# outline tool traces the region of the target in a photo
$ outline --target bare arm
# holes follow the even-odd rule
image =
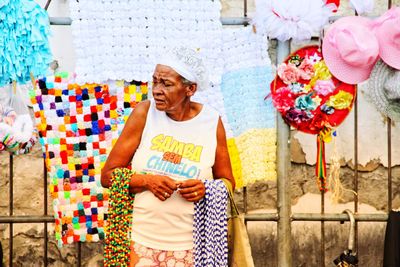
[[[232,184],[232,188],[235,189],[235,181],[233,176],[231,164],[227,146],[226,135],[224,127],[220,117],[217,128],[217,142],[215,162],[213,168],[213,175],[215,179],[221,178],[225,178],[229,180]]]
[[[101,182],[102,186],[108,188],[111,184],[111,175],[114,169],[121,167],[127,167],[130,163],[140,143],[142,135],[143,130],[146,122],[146,118],[150,103],[149,101],[144,101],[146,102],[139,103],[129,117],[121,134],[116,143],[111,151],[103,168],[101,174]]]

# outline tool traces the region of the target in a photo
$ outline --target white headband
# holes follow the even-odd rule
[[[189,81],[194,83],[198,83],[194,74],[187,65],[177,59],[172,57],[168,55],[164,55],[166,56],[162,56],[158,61],[158,64],[168,66],[175,70],[176,72]]]
[[[178,47],[174,48],[167,53],[161,56],[156,63],[168,66],[175,70],[179,74],[187,80],[197,84],[197,89],[202,90],[206,89],[209,85],[208,74],[202,59],[200,58],[200,54],[194,50],[184,47]]]

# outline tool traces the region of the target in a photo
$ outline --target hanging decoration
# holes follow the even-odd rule
[[[177,42],[181,46],[198,49],[204,54],[208,66],[213,70],[210,79],[213,83],[219,83],[222,72],[221,39],[222,24],[220,20],[221,4],[219,0],[193,0],[189,1],[169,0],[167,5],[165,0],[135,0],[113,1],[86,0],[84,1],[69,1],[72,26],[73,41],[77,58],[76,65],[77,83],[92,82],[101,83],[110,79],[150,81],[154,70],[156,59],[166,51],[176,46]]]
[[[2,22],[0,25],[0,31],[4,35],[0,39],[0,62],[2,66],[0,69],[0,86],[7,85],[15,81],[19,84],[24,84],[31,81],[31,73],[35,77],[45,76],[49,65],[52,59],[48,38],[50,31],[50,26],[47,12],[43,9],[33,0],[13,0],[0,4],[0,19]]]
[[[273,78],[272,66],[269,57],[266,37],[254,33],[250,26],[237,29],[223,29],[223,63],[224,71],[220,87],[215,86],[204,92],[196,92],[193,99],[202,103],[207,103],[216,109],[220,113],[225,126],[230,157],[237,188],[259,181],[276,180],[276,137],[275,112],[270,100],[263,102],[265,89]]]
[[[340,4],[340,0],[323,0],[326,5],[333,4],[336,6],[334,7],[333,8],[333,12],[337,12],[337,11],[339,8]]]
[[[258,34],[265,35],[271,38],[275,38],[281,41],[285,41],[292,39],[295,41],[301,41],[310,40],[313,35],[319,33],[324,25],[326,25],[333,11],[337,10],[338,5],[329,1],[325,2],[320,0],[304,0],[300,1],[296,0],[266,0],[256,0],[255,3],[256,7],[256,11],[251,23],[255,27]]]
[[[129,193],[129,184],[131,176],[134,172],[132,170],[125,168],[116,168],[112,174],[111,179],[112,183],[111,183],[109,203],[107,226],[106,227],[106,236],[104,250],[104,267],[115,267],[119,266],[124,267],[129,265],[130,258],[130,249],[131,239],[129,238],[132,226],[132,218],[134,199],[134,195]]]
[[[5,86],[0,89],[0,151],[6,151],[14,155],[17,155],[29,153],[37,140],[37,132],[34,128],[33,122],[28,110],[22,98],[20,89],[17,86],[16,81],[10,86]]]
[[[19,85],[32,82],[34,84],[34,78],[45,75],[52,57],[48,41],[48,36],[50,31],[48,15],[34,0],[14,0],[0,2],[0,31],[2,34],[0,38],[0,64],[1,62],[0,74],[0,151],[7,151],[15,155],[29,153],[37,139],[37,134],[33,126],[33,122],[21,91]]]
[[[273,104],[280,113],[285,122],[299,131],[317,135],[317,146],[318,150],[317,155],[316,174],[321,191],[326,191],[326,178],[325,151],[324,145],[331,140],[334,129],[339,126],[349,113],[355,100],[356,92],[356,86],[342,82],[332,75],[326,65],[318,46],[309,46],[300,49],[291,54],[283,63],[278,66],[276,78],[270,85]]]
[[[113,82],[109,84],[87,84],[79,85],[74,82],[73,76],[68,73],[60,73],[55,76],[48,77],[38,80],[38,89],[31,91],[31,96],[36,122],[45,159],[48,175],[50,179],[50,193],[53,199],[53,206],[55,217],[55,235],[59,246],[75,242],[92,241],[97,241],[104,238],[104,228],[108,197],[107,191],[102,188],[100,181],[100,171],[127,118],[137,102],[147,98],[147,84],[139,83]],[[137,96],[141,96],[139,100],[135,100]]]

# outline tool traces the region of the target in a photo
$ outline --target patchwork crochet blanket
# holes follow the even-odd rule
[[[55,76],[38,80],[38,87],[31,94],[35,118],[50,180],[50,193],[53,199],[53,205],[55,220],[55,234],[59,245],[67,244],[78,241],[97,241],[104,238],[104,227],[108,203],[108,194],[102,187],[100,183],[100,173],[109,151],[116,140],[130,112],[137,102],[147,98],[147,85],[140,83],[113,82],[109,84],[75,84],[68,73],[62,73]]]

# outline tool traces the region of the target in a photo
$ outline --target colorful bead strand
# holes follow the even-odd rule
[[[130,256],[130,235],[132,215],[134,199],[134,195],[129,193],[129,184],[133,171],[126,168],[118,168],[113,171],[111,179],[112,179],[112,184],[110,189],[110,193],[107,224],[105,231],[106,235],[104,253],[104,266],[122,266],[129,266]]]

